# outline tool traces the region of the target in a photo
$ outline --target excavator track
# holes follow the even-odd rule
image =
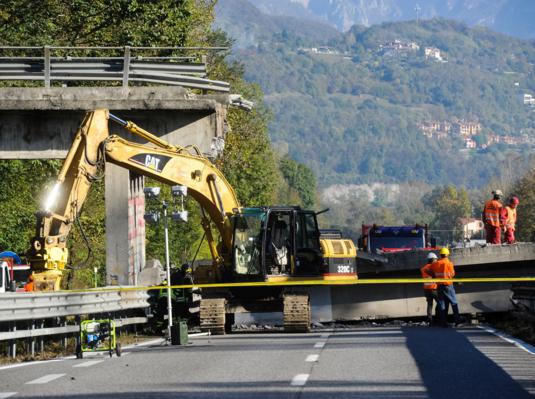
[[[200,327],[202,332],[209,332],[214,335],[225,335],[225,322],[226,302],[226,298],[209,298],[207,299],[202,299],[200,306]]]
[[[283,293],[283,304],[284,328],[285,332],[309,332],[311,320],[310,301],[308,293]]]

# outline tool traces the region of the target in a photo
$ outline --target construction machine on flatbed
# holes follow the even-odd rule
[[[132,123],[122,120],[103,109],[87,113],[76,135],[49,199],[46,209],[38,213],[36,233],[29,255],[29,260],[34,272],[37,290],[59,289],[61,275],[68,262],[67,238],[86,198],[92,182],[101,176],[107,161],[168,185],[183,185],[200,206],[202,217],[202,224],[212,257],[211,267],[194,269],[194,282],[199,283],[280,282],[287,285],[250,287],[238,286],[203,289],[200,310],[201,329],[222,335],[232,321],[232,313],[244,311],[263,311],[282,310],[284,314],[284,325],[287,331],[308,331],[310,324],[310,298],[307,286],[302,285],[303,280],[356,279],[356,248],[351,240],[340,238],[322,238],[318,226],[317,217],[318,213],[295,206],[272,206],[249,208],[240,206],[234,191],[221,172],[197,148],[172,145]],[[109,120],[121,125],[128,131],[146,140],[149,144],[138,144],[108,133]],[[214,225],[217,235],[211,230]]]

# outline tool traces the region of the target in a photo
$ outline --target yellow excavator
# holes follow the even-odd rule
[[[356,248],[352,241],[333,234],[322,235],[317,222],[318,213],[295,206],[275,206],[248,208],[240,206],[234,191],[221,172],[197,148],[172,145],[129,121],[125,121],[105,110],[96,110],[87,113],[76,135],[44,210],[37,214],[36,232],[28,256],[34,275],[36,290],[59,290],[62,272],[68,263],[67,239],[86,198],[92,182],[100,178],[107,161],[168,185],[182,185],[187,187],[189,194],[199,203],[202,213],[202,223],[213,260],[210,268],[196,268],[193,279],[198,283],[217,283],[262,281],[287,282],[307,280],[356,279]],[[204,289],[200,310],[201,329],[222,335],[231,323],[234,312],[283,310],[285,329],[293,331],[308,331],[310,324],[310,296],[306,286],[241,287]],[[118,123],[131,133],[144,139],[149,144],[138,144],[108,133],[109,120]],[[211,232],[214,225],[218,233],[218,237]]]

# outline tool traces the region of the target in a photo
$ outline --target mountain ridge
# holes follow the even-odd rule
[[[375,0],[371,1],[357,0],[332,0],[328,1],[318,0],[299,1],[291,0],[255,0],[254,4],[261,11],[267,14],[291,16],[319,21],[327,23],[341,31],[346,31],[355,24],[369,26],[384,22],[400,21],[422,19],[429,19],[439,17],[463,21],[471,26],[479,25],[488,27],[500,32],[521,38],[528,38],[535,39],[535,2],[528,0],[428,0],[424,2],[420,0]]]

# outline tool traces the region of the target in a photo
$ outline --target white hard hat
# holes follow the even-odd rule
[[[495,195],[499,196],[503,196],[503,192],[502,191],[498,189],[499,190],[494,190],[492,193]]]
[[[431,252],[427,255],[427,259],[430,260],[434,259],[438,259],[437,255],[435,253]]]

